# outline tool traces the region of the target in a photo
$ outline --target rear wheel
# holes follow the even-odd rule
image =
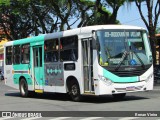
[[[28,91],[28,85],[25,79],[23,77],[20,81],[20,86],[19,87],[21,96],[23,97],[27,97],[29,92]]]
[[[80,90],[79,86],[77,82],[73,82],[69,87],[69,94],[71,97],[73,101],[77,102],[81,101],[82,97],[80,94]]]
[[[126,95],[126,93],[121,93],[119,94],[113,94],[111,95],[115,98],[113,99],[119,100],[123,99]]]

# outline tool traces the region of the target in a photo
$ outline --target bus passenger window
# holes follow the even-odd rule
[[[13,64],[20,64],[20,57],[21,51],[20,53],[21,48],[20,50],[20,45],[17,45],[13,46]]]
[[[60,39],[61,48],[63,49],[60,49],[60,57],[61,61],[76,61],[78,58],[78,37],[76,36],[72,36],[68,37],[65,37]]]
[[[12,46],[8,46],[10,47],[6,47],[6,65],[11,65],[12,63]]]
[[[30,45],[28,44],[24,44],[26,45],[22,45],[21,53],[22,51],[21,62],[22,64],[26,64],[29,63],[30,59]]]
[[[59,60],[59,56],[58,52],[59,48],[58,45],[59,47],[58,40],[59,39],[52,39],[50,40],[46,40],[45,43],[44,47],[45,53],[45,54],[44,58],[45,62],[57,62]]]

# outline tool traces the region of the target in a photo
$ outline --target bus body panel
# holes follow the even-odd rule
[[[18,86],[14,84],[12,71],[14,70],[12,65],[4,65],[4,74],[5,84],[11,87],[19,89],[18,88]],[[13,41],[9,42],[7,42],[7,46],[12,46],[13,45]],[[5,57],[6,59],[6,54],[4,54],[4,64],[6,64],[6,60]],[[4,49],[4,53],[6,53],[6,49],[5,49]],[[6,47],[6,43],[4,46],[4,48]]]
[[[29,91],[30,90],[34,90],[34,76],[32,76],[33,74],[33,61],[34,60],[30,59],[30,63],[26,64],[21,64],[13,65],[15,64],[9,65],[5,65],[5,69],[4,74],[5,75],[7,80],[6,81],[6,85],[10,86],[14,88],[19,89],[19,81],[21,77],[25,78],[26,82],[27,81]],[[23,39],[9,42],[6,45],[5,43],[5,47],[14,45],[29,44],[30,44],[30,51],[32,50],[31,47],[32,46],[44,43],[44,36],[42,35],[40,36],[28,38]],[[31,55],[32,57],[32,54]]]
[[[56,92],[56,87],[63,88],[64,86],[64,76],[63,63],[61,62],[57,62],[55,63],[45,63],[45,71],[44,69],[45,73],[45,76],[44,89],[45,92]],[[64,91],[63,89],[62,91]]]
[[[111,94],[123,93],[130,92],[142,91],[151,90],[153,89],[153,64],[144,74],[138,77],[138,76],[136,77],[138,81],[139,82],[134,81],[136,82],[130,82],[129,84],[129,80],[133,81],[132,80],[132,77],[130,77],[128,78],[128,82],[122,82],[118,83],[117,81],[117,83],[112,81],[113,80],[108,79],[108,81],[103,79],[102,77],[106,75],[107,74],[103,74],[103,67],[102,69],[99,65],[98,72],[99,70],[98,74],[100,75],[100,78],[95,81],[94,80],[95,88],[95,93],[96,95]]]

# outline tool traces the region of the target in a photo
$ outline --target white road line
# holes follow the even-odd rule
[[[131,120],[141,118],[139,117],[125,117],[123,118],[118,119],[120,120]]]
[[[29,117],[31,118],[20,119],[23,120],[32,120],[42,118],[40,117]]]
[[[82,120],[93,120],[102,118],[104,117],[87,117],[89,118],[79,119]]]
[[[0,117],[0,120],[12,119],[14,117]]]
[[[49,120],[61,120],[70,118],[72,117],[60,117],[51,119]]]

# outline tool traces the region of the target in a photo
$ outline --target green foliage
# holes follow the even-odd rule
[[[123,5],[126,1],[127,0],[106,0],[109,5],[113,8],[116,6],[120,6],[119,7]]]
[[[72,29],[73,25],[78,27],[91,25],[106,24],[117,24],[118,22],[116,19],[117,12],[119,8],[123,3],[124,0],[117,1],[115,0],[109,0],[108,2],[104,0],[102,0],[103,2],[100,0],[92,1],[94,0],[39,0],[0,0],[0,27],[3,29],[6,34],[8,39],[12,40],[27,37],[31,34],[33,35],[37,35],[42,33],[49,33],[55,31],[60,31],[68,29]],[[113,11],[117,11],[112,13],[107,10],[108,9],[108,5],[113,8]],[[98,5],[97,1],[100,1]]]
[[[0,7],[2,5],[6,5],[6,6],[10,5],[10,0],[0,0]]]
[[[156,34],[160,34],[160,27],[157,27],[156,32]]]

